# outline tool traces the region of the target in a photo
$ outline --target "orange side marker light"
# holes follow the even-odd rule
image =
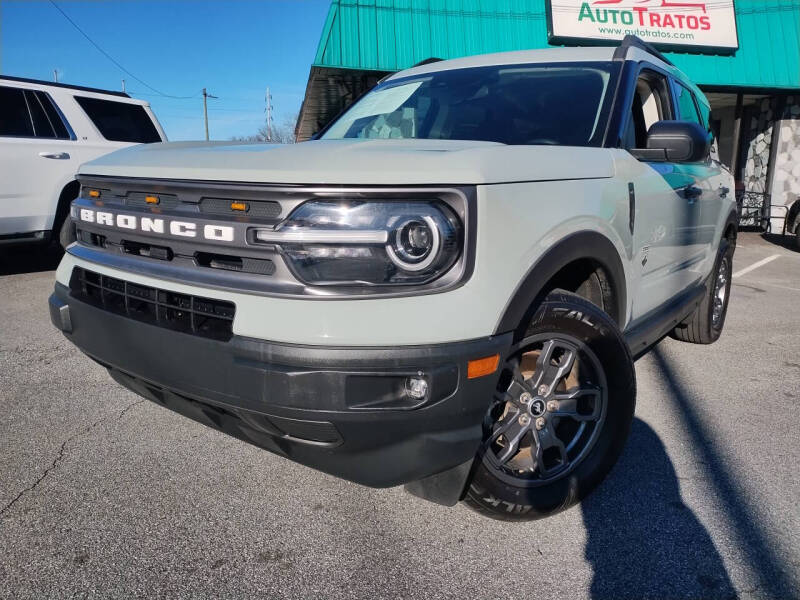
[[[468,379],[472,379],[481,377],[492,374],[497,370],[499,364],[500,354],[495,354],[495,355],[483,358],[468,361],[468,371],[467,373]]]
[[[144,197],[147,204],[156,205],[160,203],[160,200],[158,196],[148,195]]]

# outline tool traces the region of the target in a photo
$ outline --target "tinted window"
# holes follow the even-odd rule
[[[321,139],[361,138],[370,139],[398,139],[405,138],[491,141],[507,144],[539,144],[589,146],[600,146],[611,98],[610,83],[619,67],[611,63],[508,65],[449,70],[389,81],[378,86],[355,104],[330,127]]]
[[[681,120],[689,121],[700,124],[701,122],[693,97],[690,91],[678,83],[675,87],[680,116]]]
[[[71,136],[64,123],[62,117],[59,112],[55,107],[52,100],[48,94],[44,92],[38,91],[35,94],[44,110],[47,115],[48,119],[54,130],[57,138],[62,139],[70,139]]]
[[[25,95],[33,122],[34,132],[35,136],[41,138],[50,138],[52,139],[56,137],[54,129],[40,101],[33,92],[28,90]]]
[[[696,103],[700,110],[701,115],[702,125],[709,130],[712,130],[710,119],[710,107],[700,101],[700,99],[695,96]]]
[[[0,86],[0,135],[5,136],[16,136],[33,137],[33,129],[30,116],[22,89]]]
[[[142,106],[133,104],[76,96],[76,100],[96,126],[104,138],[111,141],[149,143],[162,141],[153,123]]]

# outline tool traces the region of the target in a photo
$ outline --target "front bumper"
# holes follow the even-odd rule
[[[416,481],[460,465],[473,458],[482,438],[482,422],[496,386],[498,373],[474,379],[467,379],[467,361],[498,354],[502,363],[512,340],[510,334],[457,343],[379,348],[304,346],[270,342],[234,335],[228,342],[205,338],[129,319],[73,297],[68,287],[58,283],[49,301],[52,322],[81,350],[107,368],[116,381],[148,399],[216,429],[300,463],[357,483],[375,487],[386,487]],[[430,386],[427,401],[414,403],[400,392],[407,377],[421,374]]]

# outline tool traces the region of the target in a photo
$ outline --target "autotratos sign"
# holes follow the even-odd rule
[[[655,45],[677,47],[692,51],[731,52],[739,48],[733,0],[709,0],[701,1],[679,0],[547,0],[548,39],[552,43],[584,43],[588,40],[599,42],[620,40],[627,35],[635,35]]]

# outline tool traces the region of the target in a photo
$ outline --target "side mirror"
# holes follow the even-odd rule
[[[658,121],[650,127],[647,137],[647,147],[644,158],[648,160],[661,160],[671,162],[696,162],[705,160],[710,154],[711,138],[708,132],[699,124],[686,121]]]

